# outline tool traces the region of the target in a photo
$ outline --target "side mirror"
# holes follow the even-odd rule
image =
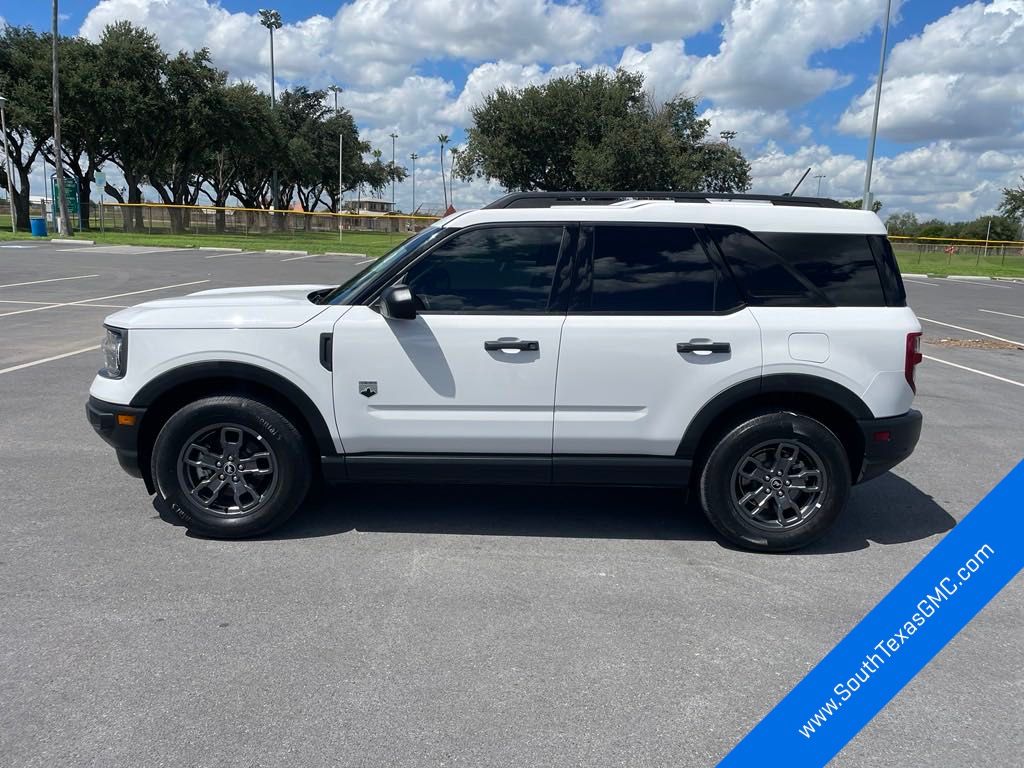
[[[384,317],[391,319],[414,319],[416,315],[416,308],[412,292],[406,285],[396,285],[385,289],[381,296],[381,310]]]

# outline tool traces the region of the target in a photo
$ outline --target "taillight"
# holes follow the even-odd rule
[[[922,361],[921,344],[921,332],[907,333],[906,340],[905,367],[905,377],[908,384],[916,394],[915,373],[915,368]]]

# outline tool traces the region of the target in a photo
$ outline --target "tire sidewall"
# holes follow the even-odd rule
[[[764,551],[786,551],[806,546],[821,537],[833,524],[847,503],[851,481],[849,461],[842,443],[830,429],[820,422],[805,415],[788,412],[781,412],[755,417],[738,425],[726,434],[711,453],[702,473],[700,487],[702,505],[708,518],[720,533],[739,546]],[[795,440],[805,444],[817,454],[822,463],[821,470],[826,474],[827,486],[820,500],[820,508],[801,523],[790,528],[770,531],[752,525],[733,502],[731,486],[736,465],[747,453],[759,444],[774,440]]]
[[[302,435],[290,421],[275,410],[260,402],[237,396],[221,396],[199,400],[180,409],[164,424],[155,442],[152,459],[152,470],[160,495],[165,499],[174,515],[191,530],[206,535],[229,538],[257,535],[289,518],[306,495],[310,482],[310,469]],[[251,429],[261,436],[275,455],[278,475],[276,485],[267,503],[251,513],[226,516],[202,508],[181,485],[178,472],[178,461],[185,441],[204,428],[219,423],[232,423]]]

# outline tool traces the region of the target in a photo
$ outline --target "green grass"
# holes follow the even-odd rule
[[[210,247],[241,248],[247,250],[283,249],[292,250],[303,250],[313,254],[334,251],[364,253],[370,256],[380,256],[404,240],[408,233],[345,232],[340,243],[337,233],[294,233],[238,235],[194,234],[157,234],[89,231],[75,234],[76,238],[93,240],[97,243],[124,245],[179,247]],[[0,240],[31,239],[30,235],[20,232],[14,235],[8,229],[0,231]]]
[[[1024,277],[1024,256],[1007,253],[1004,258],[996,254],[984,256],[979,260],[977,256],[939,253],[922,253],[903,251],[895,251],[902,273],[922,273],[936,275],[968,275],[1014,277]]]

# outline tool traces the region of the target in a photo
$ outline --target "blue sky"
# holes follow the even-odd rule
[[[419,152],[418,197],[441,196],[435,136],[442,131],[460,141],[470,106],[498,85],[522,86],[581,68],[624,66],[644,73],[657,98],[697,94],[714,130],[738,130],[737,142],[752,162],[756,191],[787,191],[807,166],[824,176],[822,192],[838,197],[861,196],[872,91],[877,70],[885,0],[592,0],[583,3],[546,0],[277,0],[285,25],[276,38],[278,87],[337,83],[366,137],[389,152],[391,131],[399,132],[399,155]],[[925,217],[964,218],[991,211],[998,202],[1000,190],[1024,172],[1024,0],[957,2],[946,0],[895,0],[873,189],[889,211],[910,209]],[[257,3],[234,0],[66,0],[61,4],[63,33],[97,37],[105,24],[123,17],[151,28],[169,50],[207,46],[228,74],[269,89],[267,36],[256,20]],[[23,3],[0,10],[7,23],[48,27],[48,3]],[[456,203],[477,204],[500,192],[494,184],[455,184]]]

